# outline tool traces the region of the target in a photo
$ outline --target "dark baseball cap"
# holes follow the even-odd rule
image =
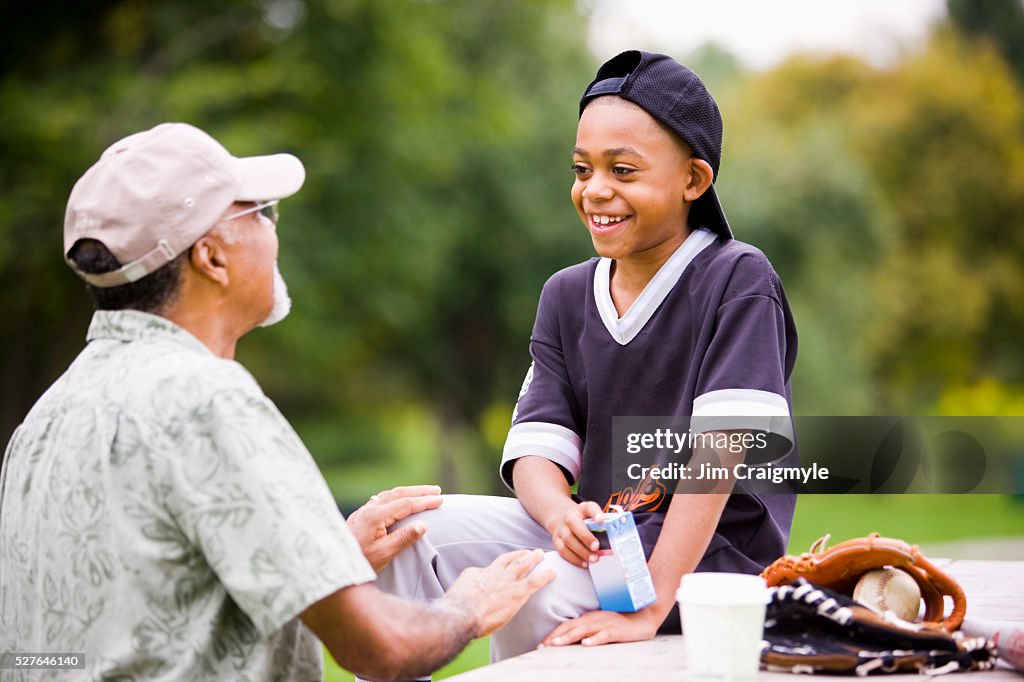
[[[619,54],[602,65],[581,98],[579,111],[580,117],[589,102],[599,96],[614,95],[636,104],[671,130],[690,146],[695,156],[707,162],[715,173],[712,184],[691,206],[689,219],[692,226],[706,227],[725,239],[731,239],[733,235],[715,190],[714,183],[718,176],[721,153],[723,128],[721,115],[717,105],[699,76],[667,55],[631,50]]]

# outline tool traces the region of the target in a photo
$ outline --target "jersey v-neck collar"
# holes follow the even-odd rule
[[[628,345],[645,326],[663,302],[694,258],[717,239],[716,235],[705,228],[700,228],[689,235],[650,280],[623,316],[619,317],[610,293],[610,276],[612,259],[602,257],[598,260],[594,278],[594,296],[601,319],[612,338],[621,345]]]

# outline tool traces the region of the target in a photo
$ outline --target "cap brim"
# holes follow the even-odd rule
[[[282,199],[293,195],[302,187],[305,177],[305,168],[298,158],[290,154],[271,155],[240,158],[235,159],[235,171],[241,183],[236,199],[240,201],[260,201]]]
[[[713,183],[704,194],[693,203],[689,217],[689,222],[692,229],[703,227],[707,228],[724,239],[732,239],[733,235],[714,187]]]

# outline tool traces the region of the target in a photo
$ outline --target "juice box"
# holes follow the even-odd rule
[[[598,561],[590,564],[589,569],[602,610],[621,612],[634,612],[655,602],[656,596],[638,533],[631,512],[625,512],[613,505],[613,511],[604,514],[604,521],[599,523],[587,518],[586,525],[599,542]]]

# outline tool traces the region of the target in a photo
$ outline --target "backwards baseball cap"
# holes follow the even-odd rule
[[[139,280],[181,254],[212,228],[225,211],[236,201],[267,201],[285,198],[300,190],[306,175],[301,160],[289,154],[236,158],[219,143],[200,129],[184,123],[164,123],[150,130],[128,136],[110,146],[73,187],[67,205],[64,226],[64,258],[80,277],[96,287],[114,287]],[[67,256],[79,239],[97,239],[123,264],[120,269],[100,274],[82,273]]]
[[[638,105],[677,135],[690,146],[695,156],[707,162],[714,172],[712,185],[692,204],[689,217],[691,224],[708,228],[725,239],[731,239],[733,235],[718,198],[713,183],[717,180],[721,155],[723,125],[718,106],[699,77],[693,72],[666,55],[634,50],[621,53],[608,61],[600,67],[595,78],[587,87],[581,99],[579,111],[580,117],[589,102],[600,96],[615,95]]]

